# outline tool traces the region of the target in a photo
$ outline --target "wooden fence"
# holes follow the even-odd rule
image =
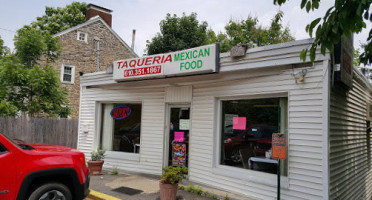
[[[21,117],[19,118],[0,118],[0,133],[8,136],[12,138],[20,139],[26,143],[35,144],[49,144],[72,147],[75,148],[77,147],[78,121],[78,119],[60,119],[38,118],[33,118]]]

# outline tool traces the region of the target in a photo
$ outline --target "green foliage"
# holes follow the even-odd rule
[[[105,157],[105,153],[107,151],[103,149],[99,149],[98,147],[97,151],[95,151],[91,152],[91,161],[100,161],[104,160]]]
[[[372,0],[336,0],[334,6],[328,9],[324,17],[313,20],[310,24],[306,26],[306,30],[312,38],[315,29],[315,36],[314,41],[311,47],[302,51],[300,57],[304,62],[309,54],[311,62],[314,62],[316,55],[316,50],[319,46],[322,54],[325,55],[327,49],[328,50],[333,53],[334,46],[340,42],[342,36],[350,37],[354,33],[360,33],[366,26],[365,20],[372,21],[372,16],[370,13],[370,7]],[[372,28],[367,39],[368,44],[364,45],[364,52],[360,56],[360,61],[365,64],[371,63],[372,59]],[[301,0],[301,8],[309,12],[319,8],[320,0]],[[274,4],[283,5],[288,0],[274,0]]]
[[[38,29],[29,26],[25,26],[18,30],[16,35],[14,39],[14,43],[16,51],[16,55],[25,66],[29,68],[37,64],[40,59],[44,56],[48,62],[54,61],[59,57],[60,53],[62,47],[58,43],[60,38],[54,38],[47,32],[43,32]]]
[[[230,20],[225,27],[226,33],[220,33],[216,34],[213,30],[207,28],[208,25],[206,21],[201,23],[196,19],[197,14],[193,13],[189,16],[184,15],[180,18],[175,15],[172,16],[168,13],[165,20],[161,21],[160,26],[161,32],[156,35],[151,41],[147,41],[147,51],[148,55],[168,52],[186,49],[208,44],[216,43],[220,43],[220,52],[228,52],[232,46],[245,44],[250,47],[257,46],[262,46],[270,44],[275,44],[294,40],[294,37],[291,35],[288,27],[283,27],[282,23],[283,13],[279,11],[273,18],[270,27],[266,28],[259,25],[258,19],[250,16],[245,20],[238,21]]]
[[[181,191],[185,190],[185,187],[183,186],[179,186],[178,185],[177,190],[183,190]]]
[[[46,7],[45,15],[37,18],[38,19],[29,26],[27,25],[17,31],[17,34],[14,39],[15,50],[15,55],[11,55],[8,49],[3,46],[3,42],[0,38],[0,77],[0,83],[2,86],[0,89],[0,115],[5,116],[14,116],[19,112],[25,112],[33,116],[40,114],[46,114],[52,117],[60,116],[61,117],[66,117],[71,113],[71,109],[67,104],[67,92],[66,88],[62,87],[56,70],[47,64],[58,59],[62,48],[59,44],[59,38],[51,35],[56,33],[85,22],[86,4],[84,3],[75,2],[63,8],[56,8]],[[37,65],[42,61],[46,61],[45,66],[41,67]]]
[[[111,173],[111,175],[118,175],[119,174],[117,168],[115,167]]]
[[[189,184],[185,189],[184,186],[182,190],[185,190],[191,193],[197,194],[198,195],[207,197],[213,199],[218,199],[217,196],[206,191],[202,191],[204,190],[199,186],[196,187],[191,184]]]
[[[229,199],[227,192],[224,199],[225,200],[229,200],[230,198]]]
[[[16,116],[18,110],[16,106],[12,104],[12,103],[5,100],[1,100],[0,103],[0,117],[12,117]]]
[[[226,33],[220,33],[215,37],[211,32],[209,37],[211,41],[207,41],[210,43],[220,43],[220,51],[225,52],[229,51],[232,46],[241,45],[247,45],[248,47],[261,46],[286,42],[294,40],[294,37],[290,33],[289,27],[284,28],[282,24],[281,25],[283,14],[280,10],[272,19],[270,27],[266,28],[259,25],[259,21],[258,18],[250,16],[245,20],[238,21],[230,20],[225,27]]]
[[[151,41],[147,41],[147,54],[149,55],[163,53],[180,50],[191,48],[207,44],[208,39],[207,22],[203,22],[199,23],[197,19],[197,14],[193,13],[188,16],[184,13],[182,17],[177,17],[177,15],[172,16],[168,13],[165,19],[160,22],[160,31]]]
[[[39,113],[45,113],[52,117],[58,116],[64,113],[70,114],[70,109],[63,106],[67,104],[67,93],[66,89],[60,87],[60,82],[57,71],[53,67],[49,66],[42,68],[36,66],[30,67],[25,67],[20,60],[13,56],[10,56],[0,59],[0,85],[3,85],[0,89],[0,98],[3,109],[0,109],[0,115],[14,116],[15,112],[28,112],[32,117]]]
[[[46,6],[45,13],[42,17],[37,17],[37,21],[32,23],[32,27],[35,27],[44,32],[48,32],[52,35],[67,29],[73,27],[86,21],[86,17],[85,17],[87,9],[86,7],[86,3],[72,2],[72,3],[63,8],[58,7],[56,8]]]
[[[22,63],[28,67],[31,67],[37,63],[37,62],[41,57],[45,51],[46,47],[46,45],[44,41],[43,33],[41,31],[34,28],[28,26],[24,26],[23,28],[18,30],[16,35],[14,39],[14,43],[16,51],[16,55],[20,60]]]
[[[1,38],[1,35],[0,38],[0,59],[4,56],[9,55],[10,53],[10,51],[8,47],[4,46],[4,42]]]
[[[353,49],[353,65],[356,67],[360,67],[360,62],[361,64],[360,57],[361,54],[359,49]]]
[[[201,195],[203,194],[203,190],[200,186],[196,187],[191,184],[186,187],[186,191],[190,192],[191,193],[198,194],[196,195]]]
[[[161,182],[167,184],[175,184],[180,182],[184,179],[186,178],[187,172],[187,167],[183,167],[177,166],[178,167],[169,166],[164,168],[163,167],[163,172],[164,172],[161,177]]]

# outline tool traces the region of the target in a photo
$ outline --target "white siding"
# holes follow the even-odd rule
[[[88,124],[89,134],[79,132],[79,149],[88,155],[97,145],[98,108],[99,102],[115,101],[119,102],[132,101],[142,101],[141,153],[138,160],[134,159],[117,159],[109,158],[105,159],[105,167],[117,167],[124,170],[153,174],[160,174],[163,161],[165,115],[168,102],[183,102],[191,100],[191,118],[189,154],[189,180],[201,183],[242,195],[259,199],[276,199],[276,175],[226,166],[219,165],[218,161],[220,153],[219,145],[220,107],[219,99],[240,98],[258,98],[272,96],[288,96],[288,176],[282,178],[282,199],[327,199],[328,177],[328,155],[323,154],[328,151],[328,138],[323,136],[329,133],[327,124],[328,111],[324,103],[324,96],[328,95],[329,90],[324,88],[328,79],[327,75],[328,57],[317,55],[317,61],[314,66],[310,65],[302,65],[299,56],[300,51],[312,41],[300,41],[248,50],[248,54],[244,58],[232,59],[226,55],[222,55],[220,73],[213,74],[131,82],[114,84],[107,74],[93,74],[82,78],[82,86],[88,86],[82,93],[80,119],[80,126]],[[293,74],[300,71],[298,64],[309,69],[304,83],[296,83]],[[188,86],[182,91],[166,89],[176,84],[180,86]]]
[[[97,149],[99,132],[97,130],[99,122],[98,103],[111,102],[142,102],[141,144],[139,160],[134,159],[130,157],[126,158],[124,153],[121,158],[107,156],[105,159],[105,163],[104,167],[110,169],[117,167],[118,169],[152,174],[161,174],[162,168],[163,146],[164,120],[165,107],[164,106],[164,88],[142,89],[125,89],[124,86],[122,90],[105,88],[86,88],[82,93],[80,110],[80,124],[87,124],[89,128],[89,132],[87,133],[79,132],[78,145],[79,150],[85,153],[88,159],[90,156],[90,152],[96,148]]]
[[[368,158],[368,151],[371,152],[371,147],[367,145],[367,140],[371,140],[366,136],[366,103],[371,101],[370,90],[358,79],[359,74],[354,74],[353,88],[347,92],[339,87],[333,87],[331,93],[330,124],[330,159],[329,163],[330,167],[330,199],[372,199],[372,189],[371,180],[372,182],[371,158]]]
[[[219,98],[240,97],[247,96],[257,98],[265,94],[288,93],[289,125],[289,148],[288,152],[289,156],[288,169],[287,187],[282,188],[282,199],[323,199],[323,163],[322,156],[323,112],[322,87],[324,78],[323,61],[316,64],[314,68],[309,70],[305,82],[296,84],[294,79],[291,75],[292,69],[278,70],[276,74],[236,80],[194,85],[193,89],[192,116],[192,126],[190,146],[190,180],[210,185],[244,195],[260,199],[276,199],[276,175],[268,175],[270,183],[255,182],[256,178],[249,176],[255,176],[259,177],[261,173],[245,174],[247,170],[218,165],[216,155],[220,155],[218,147],[216,149],[219,122],[218,117]],[[222,167],[222,171],[233,170],[241,174],[237,177],[231,176],[226,173],[214,169]],[[271,72],[276,70],[271,68]]]
[[[165,98],[165,102],[170,103],[182,103],[187,102],[187,103],[191,102],[192,98],[192,86],[183,86],[181,87],[167,87],[165,91],[166,91]]]

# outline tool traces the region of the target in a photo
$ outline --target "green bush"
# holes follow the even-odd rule
[[[161,177],[161,182],[167,184],[175,184],[180,182],[184,179],[186,178],[187,172],[187,167],[183,167],[177,166],[178,167],[169,166],[164,168],[163,169],[164,172]]]

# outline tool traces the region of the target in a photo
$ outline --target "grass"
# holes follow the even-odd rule
[[[191,185],[193,184],[189,184],[186,188],[183,186],[178,186],[178,190],[181,190],[196,194],[202,196],[213,199],[218,199],[218,197],[214,194],[212,194],[207,191],[203,191],[203,190],[201,187],[197,186],[198,187]],[[225,200],[229,200],[228,194],[226,192],[226,195],[224,199]]]
[[[117,168],[114,168],[112,172],[111,171],[111,175],[118,175],[118,171]]]

